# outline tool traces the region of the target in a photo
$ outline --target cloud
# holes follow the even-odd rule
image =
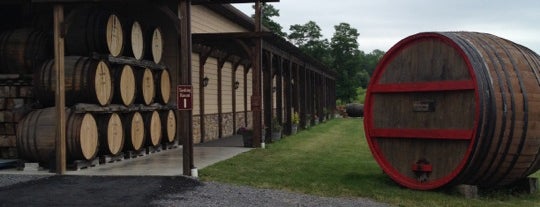
[[[375,49],[387,50],[401,39],[420,32],[435,31],[473,31],[490,33],[523,45],[535,51],[540,52],[540,27],[538,23],[540,19],[540,1],[534,0],[518,0],[514,1],[494,0],[465,0],[443,1],[420,0],[400,1],[383,0],[373,1],[343,0],[331,2],[319,0],[282,0],[281,2],[272,4],[280,11],[281,17],[276,20],[287,30],[291,24],[303,24],[310,20],[314,21],[321,27],[326,38],[331,38],[334,31],[333,26],[345,21],[358,30],[360,34],[359,41],[362,50],[369,52]],[[237,5],[244,11],[252,12],[250,5]]]

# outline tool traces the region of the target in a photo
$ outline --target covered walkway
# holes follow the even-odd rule
[[[126,159],[117,162],[101,164],[101,165],[75,171],[67,171],[67,175],[109,176],[179,176],[183,174],[182,161],[182,147],[163,151],[132,159]],[[242,136],[232,136],[194,146],[194,160],[198,169],[201,169],[216,163],[233,157],[239,154],[252,150],[254,148],[246,148],[242,147]],[[14,169],[10,169],[0,170],[0,174],[55,174],[44,170],[37,171],[35,168],[21,171]]]

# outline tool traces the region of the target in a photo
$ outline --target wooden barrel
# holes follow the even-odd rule
[[[170,100],[171,88],[171,82],[170,75],[169,71],[165,69],[166,70],[156,70],[155,74],[156,92],[156,101],[163,104],[168,104]]]
[[[364,105],[362,104],[353,103],[351,104],[347,104],[346,107],[346,112],[349,117],[363,117],[364,113]]]
[[[102,106],[108,105],[112,99],[113,89],[109,65],[103,61],[95,60],[85,57],[73,56],[69,56],[64,59],[65,69],[65,85],[66,105],[69,106],[78,103],[96,103]],[[55,100],[55,95],[56,85],[54,60],[50,60],[43,65],[36,75],[35,84],[36,97],[43,106],[54,106]]]
[[[154,82],[153,75],[151,70],[147,68],[141,69],[139,68],[135,70],[135,72],[137,97],[136,98],[136,103],[143,103],[141,104],[149,105],[153,103],[155,96],[155,87]]]
[[[176,115],[174,111],[175,110],[166,110],[168,111],[163,111],[159,112],[159,113],[161,120],[162,129],[161,130],[162,132],[163,142],[170,143],[174,142],[176,139],[176,124],[177,126]]]
[[[107,10],[91,7],[93,8],[86,8],[76,9],[72,11],[66,20],[67,24],[67,32],[65,38],[65,42],[66,54],[71,55],[80,55],[87,56],[94,52],[105,54],[110,54],[115,57],[121,55],[123,50],[124,40],[122,25],[119,16]]]
[[[118,65],[113,67],[114,79],[114,94],[113,98],[112,103],[121,104],[126,105],[124,106],[129,106],[135,102],[136,89],[135,76],[133,68],[129,65]]]
[[[23,74],[31,74],[43,64],[43,62],[51,58],[52,56],[52,45],[53,47],[52,39],[46,34],[42,32],[28,28],[21,29],[9,30],[0,34],[0,73]]]
[[[122,121],[120,117],[117,113],[113,113],[109,114],[99,114],[95,115],[97,121],[99,137],[100,147],[100,154],[105,155],[117,155],[122,151],[124,143],[124,133],[123,128]]]
[[[489,34],[466,32],[442,32],[440,33],[422,33],[406,38],[395,45],[383,58],[377,67],[367,90],[364,125],[367,139],[373,155],[386,174],[400,184],[409,188],[425,190],[460,184],[466,184],[490,187],[510,184],[535,172],[540,168],[540,132],[536,126],[540,119],[540,84],[540,59],[538,55],[525,47]]]
[[[134,20],[130,22],[125,26],[126,38],[126,47],[124,51],[124,55],[126,56],[133,57],[138,60],[142,60],[144,58],[145,50],[144,37],[143,32],[144,34],[143,29],[138,21]]]
[[[17,133],[17,147],[20,156],[27,161],[47,163],[55,157],[56,121],[56,108],[47,108],[45,109],[37,110],[30,113],[18,124]],[[66,155],[68,160],[91,160],[97,155],[99,142],[98,141],[98,128],[94,117],[88,113],[72,113],[68,111],[66,114],[67,119],[66,124]]]
[[[125,137],[125,141],[124,150],[127,151],[139,151],[143,149],[145,142],[146,137],[145,132],[145,126],[143,118],[140,112],[132,112],[134,113],[124,114],[122,122],[124,126]]]
[[[147,59],[149,59],[159,64],[162,62],[162,58],[164,50],[164,41],[162,35],[161,29],[159,27],[155,27],[149,31],[147,35],[146,34],[147,39],[145,42],[149,43],[150,45],[151,46],[147,47],[147,52],[145,53],[147,57]]]
[[[145,129],[147,140],[147,144],[150,146],[157,146],[161,143],[162,135],[162,125],[160,117],[158,112],[157,111],[154,111],[150,112],[143,112],[143,114]]]

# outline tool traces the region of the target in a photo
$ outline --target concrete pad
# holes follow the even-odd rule
[[[87,175],[92,176],[96,175],[103,176],[175,176],[182,175],[183,171],[182,149],[180,146],[179,148],[167,150],[132,159],[125,159],[122,161],[112,163],[108,163],[93,167],[76,171],[67,171],[66,175]],[[254,148],[232,147],[194,147],[194,161],[196,169],[202,169],[216,163],[233,157],[239,154],[252,150]],[[0,174],[34,174],[51,175],[55,174],[47,171],[19,171],[15,169],[7,169],[5,170],[0,170]]]

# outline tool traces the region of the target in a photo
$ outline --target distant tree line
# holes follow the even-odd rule
[[[373,73],[379,60],[381,59],[385,52],[377,49],[367,53],[359,49],[359,45],[357,40],[360,35],[357,29],[352,27],[347,23],[341,23],[334,26],[335,31],[330,40],[323,38],[321,28],[313,21],[309,21],[304,24],[296,24],[289,26],[290,34],[283,32],[283,27],[272,19],[274,17],[279,17],[279,10],[274,7],[270,4],[263,4],[262,21],[263,25],[278,35],[286,39],[296,46],[305,53],[320,61],[337,74],[336,87],[336,95],[339,103],[363,102],[363,95],[368,84],[369,80]]]

